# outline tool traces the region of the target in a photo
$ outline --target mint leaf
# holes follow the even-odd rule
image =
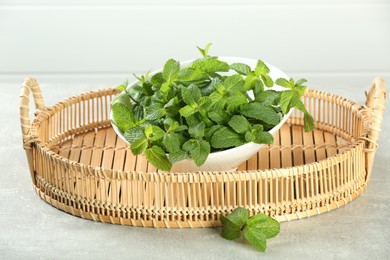
[[[277,105],[282,101],[280,101],[282,93],[286,92],[287,91],[280,92],[282,91],[266,90],[268,91],[264,91],[257,94],[254,100],[264,104],[265,105]]]
[[[266,243],[266,238],[263,233],[259,230],[255,228],[248,226],[246,226],[243,230],[244,237],[248,240],[248,242],[258,249],[259,251],[264,252],[265,252],[267,246]]]
[[[181,116],[186,117],[188,117],[192,115],[196,112],[195,108],[191,107],[192,106],[188,105],[186,106],[185,106],[179,110],[179,114],[180,112]]]
[[[249,131],[245,133],[245,138],[246,142],[253,142],[255,140],[256,136],[250,132]]]
[[[280,122],[280,117],[271,107],[263,105],[262,103],[257,102],[254,102],[243,105],[241,109],[241,113],[245,116],[256,119],[260,120],[268,124],[275,126]]]
[[[116,103],[112,105],[113,118],[116,125],[122,132],[124,132],[128,129],[135,126],[137,124],[137,120],[135,116],[129,108],[125,105],[121,103]]]
[[[283,78],[278,78],[275,82],[276,84],[285,88],[292,88],[292,86],[291,86],[289,81]]]
[[[241,63],[234,63],[230,65],[230,69],[234,70],[238,73],[242,75],[246,75],[250,73],[251,71],[250,65],[249,67],[248,65]]]
[[[262,75],[267,74],[271,71],[270,70],[263,61],[259,60],[258,60],[255,70],[255,74],[258,76]]]
[[[312,130],[314,127],[314,120],[312,116],[308,113],[305,113],[304,116],[304,130],[307,132],[312,131]]]
[[[197,124],[189,127],[188,129],[188,133],[189,133],[191,137],[203,137],[205,132],[205,123],[203,122],[201,122]]]
[[[207,141],[203,140],[199,140],[194,147],[194,148],[189,151],[192,159],[194,160],[195,164],[199,167],[204,164],[210,152],[210,145]]]
[[[183,82],[193,82],[206,80],[208,78],[207,74],[199,70],[197,70],[190,68],[187,68],[183,69],[179,72],[178,81]]]
[[[117,89],[121,91],[125,91],[128,86],[128,80],[125,81],[125,82],[118,86],[117,85]]]
[[[166,114],[166,111],[163,104],[159,103],[154,103],[152,104],[146,108],[146,120],[154,120],[158,119],[162,117]]]
[[[124,134],[125,139],[130,143],[130,147],[133,154],[136,155],[143,153],[148,146],[148,142],[146,137],[144,133],[144,129],[140,126],[136,126],[127,130]]]
[[[247,221],[247,226],[253,229],[256,229],[260,231],[266,239],[268,239],[274,237],[279,234],[280,230],[280,224],[278,221],[271,217],[264,214],[259,214],[250,218],[248,222]]]
[[[226,102],[228,106],[229,110],[235,111],[233,110],[237,109],[240,106],[247,103],[247,97],[242,93],[238,91],[232,91],[230,92],[229,93],[227,99],[226,97]]]
[[[261,78],[264,83],[267,87],[271,87],[275,84],[274,83],[271,77],[267,75],[261,75]]]
[[[181,92],[183,100],[186,104],[192,106],[193,108],[200,99],[201,99],[202,95],[200,90],[196,85],[192,84],[187,88],[185,88],[185,87],[181,89]]]
[[[163,78],[167,81],[165,82],[171,83],[175,81],[178,77],[180,68],[180,63],[172,59],[169,59],[165,64],[163,70]]]
[[[241,227],[233,223],[227,218],[222,215],[220,216],[220,220],[223,225],[222,232],[221,236],[226,239],[229,240],[233,240],[239,238],[241,235]]]
[[[155,141],[159,140],[163,138],[165,134],[164,129],[163,131],[160,127],[153,125],[149,125],[145,126],[145,134],[146,138],[151,139],[149,140]]]
[[[238,134],[229,128],[227,127],[222,127],[222,128],[214,132],[211,138],[210,143],[211,141],[211,146],[215,148],[223,148],[234,147],[242,145],[244,142],[243,138]]]
[[[172,163],[178,162],[184,160],[188,158],[188,152],[184,151],[180,149],[180,150],[175,151],[169,154],[169,161]]]
[[[245,83],[242,76],[238,74],[230,76],[229,76],[225,79],[223,84],[226,90],[239,91],[245,91],[244,87],[243,89]]]
[[[254,83],[257,78],[258,80],[258,77],[253,73],[255,72],[250,72],[252,73],[249,73],[245,79],[245,83],[244,86],[245,90],[249,90],[253,88],[254,87]]]
[[[169,171],[172,167],[172,165],[164,151],[161,147],[155,145],[151,148],[147,148],[145,153],[146,155],[146,159],[153,165],[157,168],[165,171]]]
[[[255,134],[254,132],[255,139],[252,141],[259,144],[273,144],[274,140],[273,136],[268,132],[256,132]]]
[[[226,125],[226,124],[229,120],[230,116],[225,110],[221,109],[217,109],[208,112],[208,116],[210,119],[218,124],[222,125]]]
[[[227,63],[214,58],[206,58],[208,59],[203,59],[195,61],[192,65],[191,68],[202,71],[206,73],[225,72],[227,72],[229,69],[230,68],[228,64]]]
[[[235,115],[230,119],[229,123],[228,123],[230,127],[232,127],[233,130],[240,134],[250,131],[251,125],[247,119],[244,116],[240,115]]]
[[[238,239],[241,235],[241,229],[243,232],[244,236],[248,241],[248,242],[254,246],[259,250],[263,252],[266,250],[266,240],[270,238],[275,237],[280,231],[280,223],[273,218],[263,214],[256,215],[249,218],[248,211],[244,208],[240,207],[235,209],[232,213],[225,217],[226,216],[220,215],[220,220],[223,226],[221,236],[226,239],[231,240]]]
[[[247,209],[240,207],[238,207],[230,213],[227,217],[230,221],[241,229],[247,222],[249,218],[248,211]]]
[[[146,137],[144,133],[144,128],[140,126],[135,126],[135,127],[128,129],[124,134],[125,139],[130,143],[130,144],[140,139],[141,138],[145,138],[146,140]]]
[[[198,49],[201,53],[204,58],[207,58],[208,57],[208,53],[210,46],[211,48],[212,43],[208,43],[203,50],[202,48],[201,48],[197,46]]]
[[[158,73],[152,76],[150,81],[153,85],[162,84],[164,81],[163,73],[159,72],[161,73]]]
[[[295,84],[297,85],[301,85],[307,82],[307,80],[305,79],[299,79],[298,82],[297,80]]]
[[[166,133],[163,138],[163,144],[169,153],[174,153],[179,150],[181,150],[181,145],[185,142],[186,138],[181,134],[177,133]]]
[[[291,108],[291,102],[293,95],[293,91],[291,90],[286,90],[288,91],[283,91],[281,95],[280,104],[282,111],[285,114],[287,114]]]
[[[210,140],[212,136],[214,133],[215,132],[223,127],[220,125],[214,125],[209,128],[205,129],[205,135],[206,139],[210,142]]]

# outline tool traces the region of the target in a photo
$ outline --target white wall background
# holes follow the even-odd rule
[[[368,86],[374,76],[382,76],[390,83],[390,1],[382,0],[316,0],[191,0],[187,1],[171,0],[90,0],[86,1],[68,0],[0,0],[0,82],[21,82],[26,75],[33,75],[45,83],[82,83],[112,86],[121,82],[133,73],[140,73],[161,67],[167,58],[183,60],[199,57],[195,45],[203,46],[208,42],[214,43],[210,53],[220,56],[239,56],[251,58],[260,58],[278,67],[294,77],[307,77],[310,87],[317,88],[330,84]]]

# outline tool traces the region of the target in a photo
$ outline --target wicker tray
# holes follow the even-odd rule
[[[274,216],[280,222],[312,216],[335,209],[347,203],[362,193],[369,181],[382,119],[386,94],[383,80],[375,79],[367,96],[366,106],[361,106],[344,98],[320,91],[308,90],[305,95],[304,102],[316,120],[315,131],[308,133],[303,132],[302,114],[296,111],[276,135],[275,144],[264,148],[233,172],[206,172],[172,173],[158,171],[141,156],[133,156],[122,140],[118,138],[110,125],[109,117],[111,100],[116,93],[114,89],[98,90],[75,96],[49,107],[44,106],[39,86],[35,79],[27,77],[22,86],[20,100],[20,114],[23,137],[23,146],[26,152],[34,188],[41,198],[58,209],[86,219],[125,225],[161,227],[201,227],[220,226],[219,215],[228,213],[238,206],[246,207],[252,215],[261,212]],[[29,120],[29,96],[32,91],[37,109],[33,121]]]

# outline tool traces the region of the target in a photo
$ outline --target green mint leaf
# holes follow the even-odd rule
[[[148,146],[148,142],[146,137],[144,133],[144,129],[140,126],[136,126],[127,130],[124,134],[125,139],[130,143],[130,147],[133,154],[136,155],[143,153]]]
[[[166,133],[163,138],[163,143],[164,147],[168,150],[169,153],[173,153],[176,151],[181,149],[181,145],[185,142],[185,138],[182,134],[176,133]]]
[[[224,126],[218,125],[214,125],[209,128],[206,128],[205,131],[205,135],[207,141],[208,139],[209,143],[212,136],[214,133],[215,132],[223,127]]]
[[[199,167],[204,164],[210,152],[210,145],[207,141],[203,140],[199,140],[198,142],[197,140],[195,147],[189,151],[192,159],[194,160],[195,164]]]
[[[314,120],[312,116],[308,113],[305,113],[304,116],[304,130],[307,132],[309,132],[313,130],[314,126]]]
[[[116,103],[112,105],[113,118],[116,126],[123,132],[124,132],[128,129],[135,126],[137,124],[137,120],[135,116],[129,108],[125,105],[121,103]]]
[[[254,142],[260,144],[273,144],[274,140],[273,136],[268,132],[256,132],[255,134],[254,132],[255,139],[251,142]]]
[[[240,134],[245,133],[251,129],[251,125],[245,117],[241,115],[234,115],[230,120],[228,123],[231,128],[235,131]]]
[[[244,116],[260,120],[268,124],[275,126],[280,122],[280,117],[271,107],[263,105],[262,103],[257,102],[253,102],[244,105],[241,107],[241,111]]]
[[[188,151],[188,152],[194,149],[195,149],[195,148],[197,145],[197,140],[195,139],[190,139],[184,143],[182,147],[184,151]]]
[[[280,232],[280,223],[275,219],[271,217],[264,214],[259,214],[250,218],[247,223],[247,226],[253,229],[259,230],[263,235],[266,239],[272,238],[279,234]]]
[[[181,89],[181,92],[183,100],[186,104],[191,106],[194,107],[195,107],[198,100],[202,97],[200,89],[196,86],[196,85],[192,84],[187,88],[185,87]]]
[[[249,73],[245,79],[245,83],[244,86],[245,90],[249,90],[253,88],[254,86],[255,80],[259,78],[252,72],[250,73]]]
[[[217,109],[208,112],[208,117],[213,121],[218,124],[222,125],[226,125],[229,120],[230,116],[225,110],[221,109]]]
[[[178,77],[178,81],[183,82],[192,82],[203,81],[207,79],[208,77],[209,76],[205,73],[199,70],[197,70],[190,68],[185,68],[181,70]]]
[[[243,230],[244,237],[248,240],[248,242],[262,252],[265,252],[267,246],[266,243],[266,239],[262,232],[261,231],[257,229],[252,227],[246,226]]]
[[[230,213],[227,217],[230,221],[241,229],[247,222],[249,218],[248,210],[247,209],[242,207],[238,207]]]
[[[236,109],[240,106],[247,103],[247,97],[242,92],[236,91],[229,91],[228,97],[226,98],[226,102],[228,106],[230,112],[232,109],[233,111]]]
[[[239,91],[245,91],[244,86],[245,83],[243,78],[241,75],[237,74],[235,75],[229,76],[225,79],[223,84],[226,90]]]
[[[293,97],[293,93],[295,93],[291,90],[287,90],[282,92],[280,100],[280,105],[283,113],[286,114],[288,113],[291,108],[291,101]]]
[[[150,81],[152,81],[150,82],[154,85],[160,85],[164,83],[164,79],[163,74],[161,71],[160,73],[158,73],[152,76]]]
[[[140,139],[141,138],[145,138],[146,140],[146,137],[144,133],[144,128],[140,126],[136,126],[132,128],[131,128],[126,131],[125,130],[124,136],[127,141],[131,144],[136,141]]]
[[[214,132],[211,138],[210,143],[211,141],[211,146],[215,148],[226,148],[239,146],[243,144],[244,142],[243,138],[238,134],[231,129],[227,127],[223,127],[218,130]]]
[[[145,134],[147,138],[153,141],[155,141],[159,140],[163,138],[166,132],[159,127],[154,125],[148,125],[146,126],[145,127]],[[151,132],[147,134],[147,130]],[[150,131],[149,129],[150,127]]]
[[[241,63],[234,63],[230,65],[230,69],[231,69],[242,75],[246,75],[250,73],[251,71],[250,65],[249,67],[248,65]]]
[[[212,43],[208,43],[203,50],[202,48],[201,48],[197,46],[198,49],[201,53],[204,58],[207,58],[208,57],[208,53],[210,46],[211,48]]]
[[[265,105],[277,105],[280,103],[280,99],[283,92],[279,91],[270,90],[264,91],[257,94],[254,100],[264,104]]]
[[[283,78],[278,78],[275,82],[276,84],[285,88],[290,88],[291,90],[292,86],[291,86],[289,81]]]
[[[267,75],[261,75],[261,78],[264,83],[267,87],[271,87],[275,84],[274,83],[271,77]]]
[[[241,228],[233,223],[227,218],[225,216],[221,215],[220,218],[220,220],[223,226],[221,236],[226,239],[229,240],[233,240],[239,238],[241,235]]]
[[[202,71],[206,73],[225,72],[226,72],[229,70],[229,66],[227,63],[214,58],[206,58],[208,59],[203,59],[195,61],[192,65],[191,68]]]
[[[245,133],[245,138],[246,142],[253,142],[255,139],[256,138],[255,135],[248,131],[248,132]]]
[[[164,151],[161,147],[155,145],[151,148],[147,148],[145,153],[146,155],[146,159],[153,165],[158,169],[165,171],[169,171],[172,167],[172,165]]]
[[[255,74],[258,76],[267,74],[271,71],[270,70],[263,61],[259,60],[258,60],[255,70]]]
[[[196,112],[195,108],[194,108],[189,105],[188,105],[186,106],[185,106],[179,110],[179,112],[181,115],[182,116],[187,118],[188,117],[192,115]]]
[[[128,80],[125,81],[125,82],[118,86],[117,86],[116,90],[117,89],[121,91],[125,91],[128,86]]]
[[[218,84],[222,84],[222,83],[221,79],[217,78],[212,78],[209,84],[201,85],[199,86],[201,90],[203,96],[208,96],[213,92],[216,90],[215,85]]]
[[[302,78],[303,79],[298,79],[300,80],[296,81],[295,85],[297,86],[301,86],[303,84],[307,82],[307,80]]]
[[[300,86],[296,85],[294,88],[294,89],[295,92],[299,93],[300,98],[302,96],[303,96],[306,90],[306,87],[304,86]]]
[[[169,59],[165,64],[163,70],[163,76],[166,82],[171,83],[175,81],[178,77],[180,69],[180,64],[179,62],[172,59]]]
[[[189,133],[191,137],[203,137],[205,133],[205,123],[203,122],[201,122],[197,124],[189,127],[188,129],[188,133]]]
[[[224,96],[224,95],[217,91],[215,91],[211,93],[209,97],[212,102],[212,104],[214,104],[220,101]]]
[[[198,102],[199,109],[202,110],[207,109],[212,105],[212,101],[209,97],[205,96],[207,97],[202,97]]]
[[[169,161],[172,163],[178,162],[184,160],[188,158],[188,152],[184,151],[180,149],[181,150],[178,150],[174,152],[169,154]]]
[[[158,119],[162,117],[166,114],[166,111],[163,104],[159,103],[154,103],[152,104],[146,108],[146,120],[154,120]]]

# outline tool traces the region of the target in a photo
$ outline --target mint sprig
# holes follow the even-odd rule
[[[266,250],[267,245],[266,240],[270,238],[275,237],[280,231],[280,223],[276,220],[271,217],[264,214],[259,214],[249,217],[247,209],[241,207],[237,207],[233,212],[226,216],[221,215],[220,220],[223,226],[221,236],[228,240],[233,240],[239,238],[243,234],[247,241],[252,245],[262,252]]]
[[[279,124],[284,115],[294,107],[304,112],[305,130],[310,131],[313,127],[315,122],[302,103],[301,98],[307,88],[303,84],[307,81],[302,79],[295,82],[291,79],[277,79],[276,83],[287,89],[283,91],[275,91],[271,89],[275,82],[269,77],[270,70],[266,64],[259,60],[254,68],[242,63],[235,63],[231,64],[209,55],[210,43],[204,49],[198,48],[203,56],[186,67],[182,67],[178,61],[170,59],[165,63],[161,72],[151,75],[136,76],[138,82],[130,86],[127,81],[116,88],[122,91],[112,101],[113,122],[119,129],[130,144],[131,151],[136,155],[144,153],[148,161],[157,168],[163,170],[170,170],[173,163],[186,159],[192,159],[198,167],[203,165],[207,159],[210,153],[217,152],[251,142],[262,144],[273,144],[273,137],[268,131]]]

